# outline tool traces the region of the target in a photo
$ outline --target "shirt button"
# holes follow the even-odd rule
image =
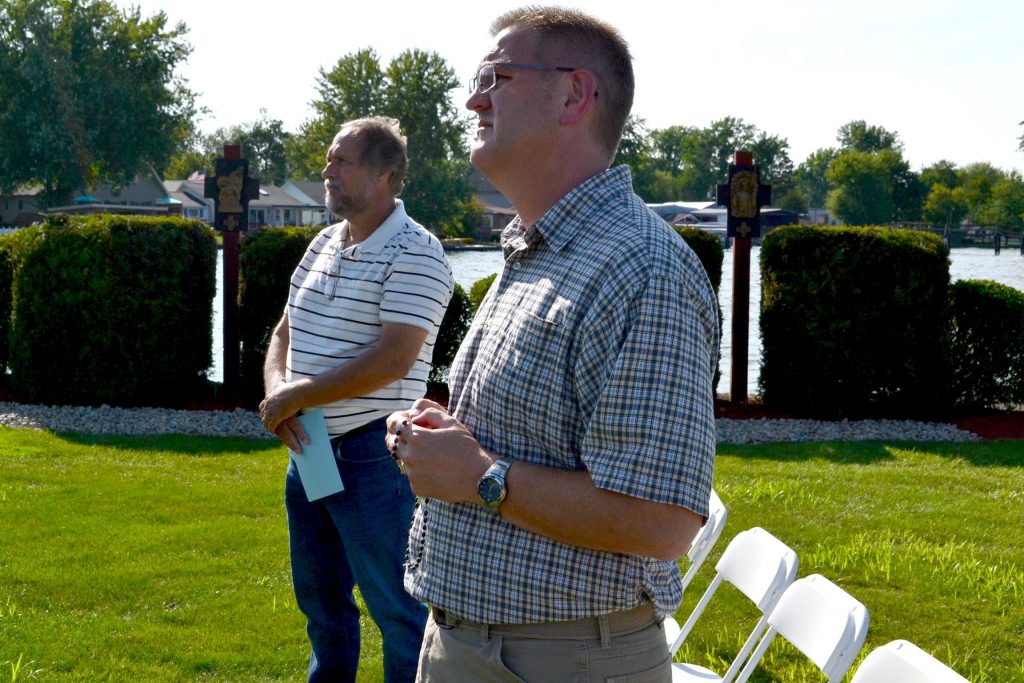
[[[521,263],[517,261],[512,263],[512,269],[517,271],[521,269]]]

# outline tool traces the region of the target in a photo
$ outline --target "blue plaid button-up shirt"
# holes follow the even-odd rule
[[[624,165],[595,176],[573,189],[528,230],[516,218],[501,236],[507,262],[481,306],[451,369],[449,408],[492,455],[565,470],[587,470],[597,486],[626,495],[681,506],[706,516],[716,445],[712,380],[718,352],[717,300],[702,265],[680,237],[633,193],[629,170]],[[528,623],[574,619],[633,608],[647,600],[661,613],[673,613],[682,598],[677,563],[574,547],[516,527],[480,506],[425,500],[418,507],[411,532],[406,587],[414,596],[462,618],[485,623]]]

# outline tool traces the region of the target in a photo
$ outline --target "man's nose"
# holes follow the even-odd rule
[[[466,108],[473,111],[477,111],[488,108],[490,106],[489,97],[489,93],[481,93],[478,88],[471,94],[466,103]]]

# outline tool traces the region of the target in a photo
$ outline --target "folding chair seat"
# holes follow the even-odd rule
[[[822,575],[810,575],[791,584],[768,617],[768,630],[736,679],[738,683],[746,683],[776,635],[780,635],[811,660],[832,683],[841,681],[861,650],[868,630],[869,616],[865,606]]]
[[[853,676],[851,683],[969,683],[966,679],[945,664],[907,640],[895,640],[874,650],[863,660]]]
[[[716,566],[717,574],[670,646],[670,653],[674,655],[685,640],[715,593],[723,582],[731,584],[752,601],[761,613],[761,617],[724,676],[698,665],[681,663],[673,663],[673,681],[722,681],[727,683],[735,678],[742,665],[768,626],[768,615],[789,585],[795,580],[799,561],[795,552],[764,529],[756,527],[740,533],[730,542]]]

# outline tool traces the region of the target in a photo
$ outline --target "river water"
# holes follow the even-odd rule
[[[970,248],[958,248],[951,251],[951,280],[976,279],[992,280],[1024,291],[1024,256],[1015,249],[1004,249],[997,255],[992,249]],[[502,253],[498,250],[451,251],[447,255],[457,283],[468,292],[473,283],[500,270],[503,262]],[[756,395],[761,345],[758,325],[760,298],[759,246],[753,246],[751,254],[751,276],[748,347],[748,394]],[[723,315],[722,359],[720,364],[721,378],[718,387],[720,393],[728,393],[731,381],[730,373],[733,284],[732,274],[733,252],[730,248],[725,254],[722,283],[719,294]],[[214,381],[223,381],[223,368],[221,308],[222,261],[218,258],[217,273],[217,294],[214,301],[214,363],[209,376]]]

